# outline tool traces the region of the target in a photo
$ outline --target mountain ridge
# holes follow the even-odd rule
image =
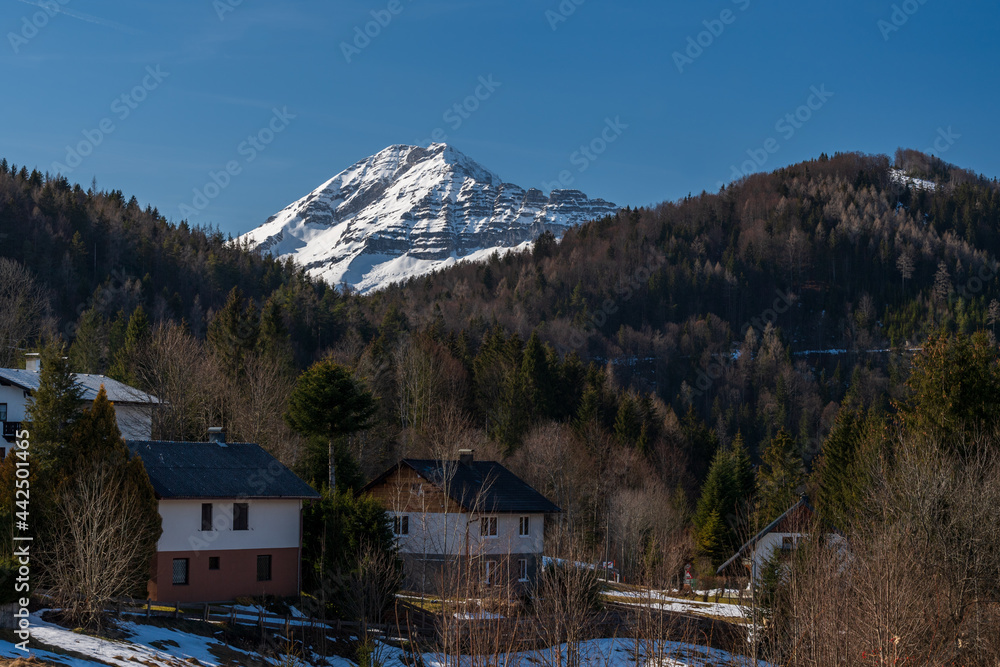
[[[351,165],[238,239],[253,248],[280,258],[291,257],[312,275],[335,285],[345,284],[360,292],[368,292],[466,260],[477,261],[497,251],[522,248],[547,230],[558,237],[575,225],[615,213],[618,206],[602,199],[591,199],[578,190],[553,190],[547,195],[535,188],[525,189],[508,182],[448,144],[432,144],[427,148],[397,143]]]

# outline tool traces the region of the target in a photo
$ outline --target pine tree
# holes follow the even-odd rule
[[[31,424],[30,428],[32,447],[36,463],[35,469],[40,472],[59,466],[69,443],[72,424],[80,414],[83,391],[77,383],[67,360],[64,356],[65,346],[61,341],[53,340],[44,347],[41,356],[41,369],[39,375],[39,387],[32,396],[27,409],[27,416]]]
[[[629,393],[625,393],[621,398],[614,425],[614,433],[616,438],[620,444],[631,447],[635,446],[640,434],[640,423],[638,417],[636,403],[633,396]]]
[[[261,311],[259,332],[257,340],[257,350],[260,354],[277,359],[285,367],[291,370],[294,366],[294,359],[290,337],[284,321],[283,309],[276,299],[272,296],[265,303]]]
[[[141,304],[131,313],[124,335],[123,345],[115,355],[114,361],[108,371],[109,376],[127,384],[138,384],[134,368],[136,363],[143,355],[151,336],[150,325],[144,309]]]
[[[336,489],[336,462],[334,448],[336,439],[369,428],[377,406],[372,394],[354,379],[349,369],[328,359],[314,364],[300,376],[289,398],[288,409],[283,418],[291,428],[301,434],[322,441],[326,448],[328,473],[327,478],[330,489]]]
[[[48,569],[54,593],[70,617],[85,625],[99,624],[99,617],[109,600],[100,596],[136,595],[144,588],[161,530],[161,521],[153,488],[140,458],[131,454],[121,437],[115,411],[102,385],[92,405],[83,411],[72,426],[69,441],[41,482],[51,500],[44,507],[39,538],[45,558],[59,558],[61,567]],[[87,504],[87,520],[71,531],[62,530],[59,523],[80,518],[66,514],[66,503],[95,497],[94,493],[103,501],[96,507]],[[106,570],[114,572],[117,592],[100,580]],[[127,526],[127,535],[121,532]]]
[[[696,545],[699,553],[709,559],[715,568],[721,565],[732,553],[729,536],[729,530],[717,510],[713,510],[708,516],[702,527],[697,533],[697,540]]]
[[[793,505],[799,497],[799,489],[804,481],[805,472],[802,459],[797,450],[795,442],[785,430],[781,429],[762,451],[762,465],[758,472],[758,496],[757,511],[761,523],[766,524],[778,517]]]
[[[243,376],[246,357],[256,349],[260,323],[257,310],[252,301],[245,300],[239,288],[235,287],[230,292],[224,306],[214,317],[208,327],[207,338],[228,377],[234,380]]]
[[[80,317],[73,342],[69,351],[71,366],[76,372],[92,374],[103,374],[107,368],[109,347],[108,342],[108,324],[99,311],[92,307],[83,312]]]

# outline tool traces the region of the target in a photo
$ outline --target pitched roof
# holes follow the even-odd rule
[[[97,396],[103,383],[108,398],[112,403],[135,404],[156,404],[160,402],[155,396],[103,375],[86,374],[76,373],[75,377],[77,386],[82,390],[82,400],[93,401]],[[20,369],[0,368],[0,383],[11,384],[32,392],[36,391],[40,384],[40,374],[36,371],[31,371]]]
[[[748,541],[729,559],[717,569],[717,574],[720,574],[740,558],[746,551],[750,549],[760,540],[766,535],[774,531],[784,522],[798,517],[793,515],[802,512],[808,512],[810,516],[815,514],[815,510],[810,503],[807,496],[803,494],[797,502]],[[787,531],[790,532],[802,532],[800,531]]]
[[[126,444],[132,452],[141,458],[157,496],[161,498],[285,498],[312,499],[320,497],[318,493],[258,445],[251,443],[225,443],[150,441],[127,440]]]
[[[557,513],[562,511],[537,491],[496,461],[475,461],[468,463],[450,460],[430,459],[404,459],[367,485],[364,490],[369,490],[386,479],[403,465],[412,469],[423,478],[441,488],[457,503],[468,511],[496,513]]]

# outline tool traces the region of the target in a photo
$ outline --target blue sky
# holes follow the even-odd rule
[[[158,208],[170,220],[215,225],[234,235],[247,231],[354,162],[394,143],[426,143],[438,127],[450,143],[512,183],[547,189],[562,178],[588,194],[624,205],[646,205],[716,188],[740,169],[768,170],[839,150],[892,153],[897,147],[934,148],[944,159],[991,176],[1000,175],[1000,133],[996,132],[999,6],[991,2],[946,3],[941,0],[802,2],[750,0],[604,2],[597,0],[392,0],[270,3],[259,0],[194,0],[111,2],[100,0],[2,0],[0,66],[3,87],[1,155],[15,163],[50,171],[65,165],[69,180],[120,190]]]

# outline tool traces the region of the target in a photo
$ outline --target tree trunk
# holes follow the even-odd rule
[[[336,467],[333,461],[333,438],[327,441],[327,455],[330,459],[329,467],[330,477],[330,491],[331,493],[337,490],[336,484]]]

